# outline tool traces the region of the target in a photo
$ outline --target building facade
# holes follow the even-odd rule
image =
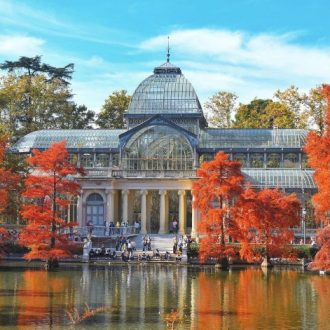
[[[96,226],[103,226],[104,221],[125,222],[131,224],[136,220],[141,221],[141,233],[153,232],[164,233],[169,231],[171,221],[178,220],[180,233],[196,234],[199,214],[192,206],[193,200],[191,192],[193,182],[196,178],[196,170],[202,162],[212,159],[217,151],[225,151],[233,159],[241,162],[243,172],[248,180],[257,188],[278,187],[287,192],[296,192],[301,199],[303,207],[302,216],[304,222],[311,218],[310,197],[316,189],[313,179],[313,171],[307,168],[306,156],[303,151],[307,131],[299,129],[223,129],[209,128],[194,88],[178,68],[168,61],[164,64],[155,68],[153,74],[142,81],[135,91],[125,115],[127,129],[63,130],[44,130],[30,133],[17,142],[13,149],[17,153],[29,153],[34,148],[44,150],[54,142],[66,140],[72,162],[87,169],[87,176],[79,179],[81,186],[81,196],[71,206],[67,216],[69,220],[76,219],[82,227],[91,221]]]

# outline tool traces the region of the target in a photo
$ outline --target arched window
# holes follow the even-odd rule
[[[130,170],[191,170],[193,166],[193,153],[189,142],[181,133],[174,129],[166,126],[151,126],[140,131],[131,138],[124,148],[123,153],[123,165],[125,169]]]
[[[95,225],[99,226],[104,224],[104,202],[103,197],[99,194],[97,193],[93,193],[88,196],[86,203],[86,224],[92,223]]]

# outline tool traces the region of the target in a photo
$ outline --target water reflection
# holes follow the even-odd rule
[[[84,328],[97,328],[102,329],[106,326],[112,329],[165,329],[164,316],[174,310],[178,310],[179,329],[292,329],[327,328],[330,321],[328,297],[330,293],[330,277],[321,277],[289,270],[263,272],[257,269],[250,269],[228,272],[216,272],[210,269],[200,270],[178,266],[150,265],[133,265],[110,267],[103,267],[92,269],[85,265],[82,269],[60,271],[52,273],[39,270],[10,270],[0,272],[0,328],[32,326],[42,329],[57,325],[67,328],[71,323],[65,311],[75,308],[83,313],[85,302],[92,308],[103,307],[113,307],[111,312],[100,313],[81,323]]]

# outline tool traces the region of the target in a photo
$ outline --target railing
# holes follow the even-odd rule
[[[70,236],[79,237],[83,238],[89,236],[105,237],[110,236],[124,236],[136,234],[138,233],[134,226],[121,227],[95,226],[84,226],[80,227],[75,227],[67,228],[63,229],[63,233],[65,233]],[[23,225],[0,224],[0,227],[7,229],[14,236],[18,235],[21,230],[26,226]]]
[[[192,177],[196,177],[196,171],[192,170],[117,170],[102,168],[99,169],[95,168],[87,169],[88,176],[92,177],[109,178],[109,177],[116,178],[123,178],[127,177],[138,178],[179,178]]]

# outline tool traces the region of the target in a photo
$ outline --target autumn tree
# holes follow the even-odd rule
[[[294,117],[294,120],[291,128],[306,128],[308,123],[308,115],[304,107],[306,100],[306,95],[300,92],[296,86],[293,85],[284,90],[277,90],[274,94],[274,100],[279,103],[287,107],[292,113]]]
[[[241,163],[229,160],[229,156],[223,152],[219,152],[212,161],[207,162],[203,162],[197,173],[199,180],[193,184],[193,194],[195,199],[194,206],[200,210],[202,218],[199,228],[200,233],[203,234],[200,245],[200,256],[202,260],[212,257],[216,258],[224,265],[226,264],[227,256],[233,253],[232,248],[228,248],[227,243],[230,237],[236,238],[238,236],[237,229],[237,225],[232,215],[234,207],[234,199],[238,197],[242,192],[244,180],[244,177],[241,172]]]
[[[322,91],[322,86],[318,86],[311,89],[305,99],[305,104],[310,126],[316,128],[319,133],[322,134],[325,128],[326,123],[325,123],[327,104],[327,100],[326,96]]]
[[[35,259],[42,259],[47,260],[47,264],[49,268],[56,267],[60,258],[69,257],[72,244],[68,237],[68,230],[76,225],[76,223],[70,222],[66,222],[61,216],[70,203],[73,197],[78,195],[80,187],[74,178],[74,175],[83,174],[83,170],[72,165],[69,161],[69,155],[64,142],[53,143],[46,151],[33,150],[32,155],[26,161],[32,166],[32,170],[25,181],[26,188],[23,194],[25,201],[21,213],[27,224],[20,234],[20,243],[32,249],[23,257],[28,260]]]
[[[209,123],[212,127],[221,128],[228,128],[232,127],[232,118],[234,114],[236,107],[236,101],[238,97],[233,93],[224,91],[220,91],[212,96],[204,105],[205,110],[209,113]]]
[[[291,228],[300,224],[300,203],[295,194],[287,195],[275,189],[265,189],[256,191],[251,188],[245,190],[237,202],[233,215],[239,228],[240,235],[239,240],[241,244],[240,256],[248,261],[253,261],[262,257],[266,258],[285,255],[288,256],[290,252],[287,248],[290,241],[294,238],[294,234]],[[256,245],[264,247],[265,251],[263,255],[260,253],[260,249],[256,249]]]
[[[18,174],[14,172],[6,166],[5,158],[5,154],[6,148],[8,142],[8,138],[5,136],[1,136],[0,139],[0,216],[5,212],[7,208],[9,203],[10,195],[11,190],[15,190],[19,183],[20,178]],[[7,230],[3,228],[0,228],[0,256],[2,256],[4,252],[3,249],[4,243],[8,241],[11,237]]]
[[[124,116],[124,111],[127,110],[129,103],[132,97],[128,95],[126,90],[121,90],[119,91],[115,91],[106,99],[104,104],[97,118],[96,123],[101,128],[121,129],[125,127]]]
[[[321,250],[315,255],[315,263],[311,264],[311,268],[322,269],[322,261],[324,268],[330,270],[329,266],[330,258],[327,263],[325,259],[330,257],[330,238],[328,234],[330,210],[330,184],[329,186],[330,178],[330,85],[323,85],[322,93],[324,94],[327,100],[327,108],[325,116],[324,129],[322,132],[310,132],[307,137],[307,141],[305,146],[305,150],[308,156],[308,163],[315,171],[314,178],[319,191],[314,195],[312,200],[314,205],[316,218],[325,228],[319,231],[317,240],[322,243]]]

